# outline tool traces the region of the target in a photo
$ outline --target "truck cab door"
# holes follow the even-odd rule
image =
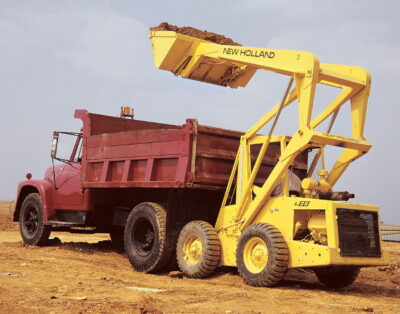
[[[54,203],[56,209],[82,209],[83,205],[83,191],[81,187],[80,172],[81,167],[80,163],[68,163],[70,164],[61,165],[56,171],[55,177],[56,181],[56,185],[57,189],[54,195],[55,195]]]
[[[66,163],[55,166],[55,182],[54,205],[55,209],[76,210],[82,210],[84,206],[84,195],[81,184],[81,170],[82,138],[81,134],[78,134],[69,160],[62,160]]]

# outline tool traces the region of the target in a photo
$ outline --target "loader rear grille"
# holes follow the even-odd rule
[[[374,212],[337,208],[337,216],[339,237],[340,255],[343,256],[366,257],[380,257],[381,253],[378,224],[378,214]]]

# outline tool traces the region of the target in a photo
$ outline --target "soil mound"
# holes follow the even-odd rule
[[[224,45],[228,45],[241,46],[241,44],[235,42],[230,38],[212,32],[204,31],[191,27],[179,27],[169,24],[166,22],[162,22],[157,26],[149,28],[152,31],[173,31],[183,35],[185,35],[197,38]]]

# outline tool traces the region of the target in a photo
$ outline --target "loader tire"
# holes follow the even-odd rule
[[[25,244],[32,245],[40,246],[45,245],[49,238],[51,231],[51,226],[45,225],[44,220],[44,211],[42,201],[40,195],[37,193],[30,193],[25,199],[22,205],[19,217],[19,222],[20,232],[22,239]]]
[[[287,271],[289,259],[289,251],[286,243],[282,235],[278,229],[271,225],[266,223],[258,223],[250,226],[244,230],[239,239],[236,254],[238,270],[241,276],[246,283],[252,286],[263,287],[261,286],[269,287],[277,285],[284,277]]]
[[[156,203],[146,202],[138,205],[133,209],[128,217],[124,235],[124,240],[125,250],[129,260],[134,269],[141,272],[152,273],[160,272],[169,262],[174,249],[167,237],[166,221],[167,213],[165,208],[161,205]]]
[[[333,288],[341,288],[346,287],[352,284],[356,280],[358,276],[360,271],[360,267],[347,267],[344,266],[340,267],[330,267],[318,268],[314,269],[315,274],[321,283],[328,287]]]
[[[177,249],[176,247],[178,265],[180,270],[188,277],[193,278],[203,278],[212,275],[219,264],[221,249],[221,244],[216,231],[208,222],[198,220],[190,222],[184,226],[180,233],[177,243]]]

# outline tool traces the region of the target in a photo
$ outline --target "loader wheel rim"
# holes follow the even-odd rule
[[[244,255],[244,263],[248,271],[256,274],[260,273],[264,270],[267,265],[268,261],[268,248],[264,240],[259,237],[254,237],[249,239],[245,245],[243,253]]]
[[[198,263],[200,261],[203,250],[202,244],[200,240],[200,239],[195,236],[194,236],[187,238],[183,246],[183,254],[184,259],[188,265],[194,265]]]
[[[24,225],[26,232],[30,235],[31,235],[35,234],[38,229],[39,225],[39,213],[38,209],[34,206],[30,206],[25,212],[24,217]]]

